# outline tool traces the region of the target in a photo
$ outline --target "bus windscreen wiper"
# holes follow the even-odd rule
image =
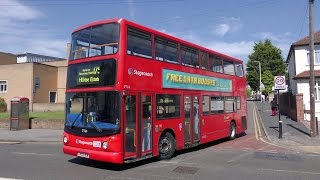
[[[81,114],[82,116],[82,112],[78,114],[78,115],[72,123],[70,127],[71,130],[73,128],[75,123],[78,119],[80,116]]]
[[[96,124],[91,121],[88,122],[97,130],[97,132],[101,133],[102,131]]]

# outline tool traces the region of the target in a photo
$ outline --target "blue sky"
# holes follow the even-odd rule
[[[66,57],[66,45],[70,40],[71,32],[78,27],[94,21],[118,17],[125,18],[183,39],[232,56],[247,61],[255,42],[263,41],[267,38],[271,40],[273,44],[282,50],[282,54],[285,59],[292,43],[308,35],[308,0],[212,0],[98,0],[0,0],[0,52],[19,53],[29,52],[60,57]],[[315,19],[314,26],[315,31],[320,30],[320,0],[315,0],[314,15]]]

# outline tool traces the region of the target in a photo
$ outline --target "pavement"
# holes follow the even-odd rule
[[[50,143],[54,142],[58,143],[62,142],[63,130],[47,129],[33,129],[19,130],[11,131],[7,128],[0,128],[0,143],[11,143],[18,142],[16,143],[23,142],[50,142]]]
[[[254,111],[256,112],[256,117],[262,128],[265,135],[263,141],[276,146],[293,150],[300,151],[309,152],[313,153],[320,154],[320,136],[312,137],[309,136],[310,131],[308,127],[308,122],[297,122],[283,115],[280,116],[280,120],[283,121],[282,126],[282,130],[283,134],[281,140],[279,137],[279,115],[271,116],[271,111],[270,104],[266,102],[262,103],[258,101],[255,101]],[[0,143],[25,142],[49,142],[62,143],[62,138],[63,130],[49,129],[29,129],[25,130],[11,131],[7,128],[0,128]]]
[[[310,137],[309,121],[302,120],[301,122],[297,122],[286,116],[281,114],[280,117],[280,121],[282,121],[282,138],[279,138],[279,114],[272,116],[271,110],[270,103],[266,102],[261,103],[263,102],[255,101],[257,115],[258,120],[260,121],[267,139],[265,140],[274,145],[298,151],[311,152],[311,153],[320,154],[320,137],[319,135],[315,137]]]

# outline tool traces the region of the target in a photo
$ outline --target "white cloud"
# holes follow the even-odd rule
[[[215,31],[215,32],[218,36],[222,37],[230,30],[230,26],[227,24],[221,24],[219,25],[218,25]]]
[[[28,20],[38,18],[39,16],[43,16],[43,14],[39,11],[37,10],[22,4],[20,1],[16,0],[1,0],[0,5],[0,18],[6,18],[18,20]]]
[[[246,60],[248,55],[251,54],[253,49],[254,43],[253,41],[244,41],[228,43],[226,42],[219,41],[215,42],[208,42],[210,43],[203,45],[206,47],[213,50],[230,56],[239,58],[243,60]]]
[[[230,18],[222,18],[221,23],[215,26],[214,31],[215,34],[221,37],[226,36],[224,35],[231,32],[235,32],[241,29],[242,27],[242,23],[240,19],[241,18],[232,17],[228,17]]]
[[[35,23],[38,19],[46,17],[40,10],[28,6],[21,3],[21,1],[15,0],[1,0],[0,3],[0,46],[2,51],[13,53],[19,53],[28,52],[35,53],[52,56],[62,57],[66,57],[66,45],[67,41],[62,39],[55,38],[51,35],[55,32],[50,28],[41,26]]]

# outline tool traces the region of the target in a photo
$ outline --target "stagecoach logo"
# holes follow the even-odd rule
[[[84,141],[77,139],[76,140],[76,144],[87,145],[93,145],[93,142]]]
[[[78,139],[76,139],[76,144],[87,145],[99,148],[101,148],[102,143],[100,142],[102,141],[91,141],[93,142],[89,141],[91,142],[87,141],[83,141]]]
[[[141,71],[131,68],[128,69],[128,74],[131,75],[136,75],[141,77],[142,76],[149,77],[153,77],[153,73],[151,72],[147,72]]]

